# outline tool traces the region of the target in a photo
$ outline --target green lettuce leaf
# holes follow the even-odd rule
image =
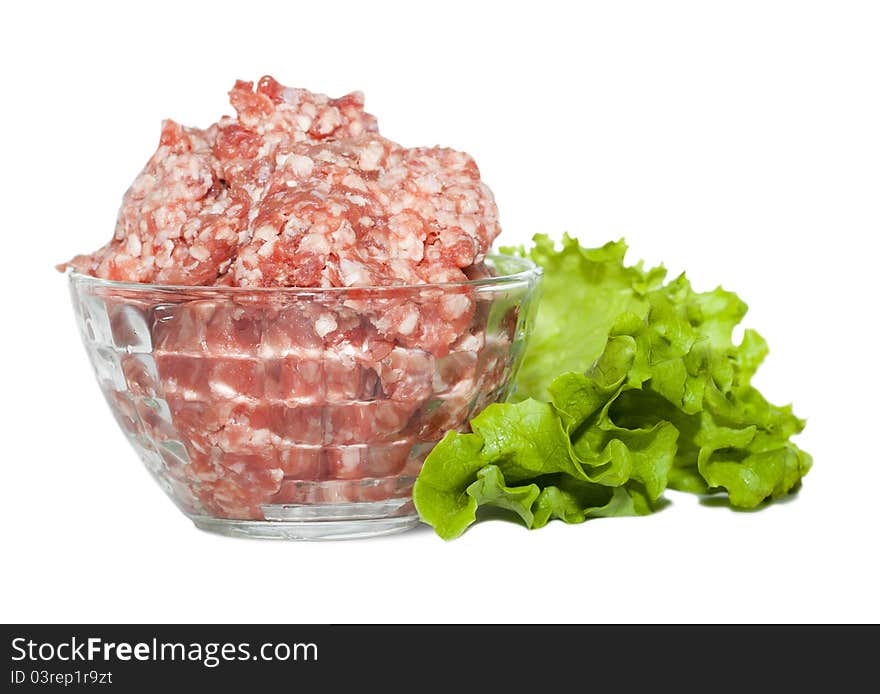
[[[750,509],[795,490],[813,461],[789,439],[805,426],[789,407],[772,406],[750,383],[767,350],[765,341],[749,329],[737,345],[731,336],[748,309],[736,295],[721,289],[697,294],[683,275],[663,285],[664,270],[624,266],[626,247],[622,241],[587,250],[566,235],[559,251],[546,236],[535,236],[535,247],[526,253],[545,269],[544,290],[535,328],[517,385],[522,401],[490,405],[471,421],[472,433],[449,432],[428,457],[414,487],[414,500],[421,517],[446,539],[458,536],[475,520],[478,507],[493,506],[515,513],[529,529],[541,527],[554,518],[576,524],[591,517],[648,514],[657,508],[667,487],[699,494],[724,492],[732,506]]]
[[[599,248],[584,248],[572,237],[564,235],[561,250],[556,250],[554,241],[545,235],[535,235],[531,250],[508,248],[501,251],[527,256],[544,269],[541,304],[517,381],[518,396],[547,400],[546,389],[556,376],[567,371],[585,371],[603,351],[610,329],[621,314],[628,311],[642,316],[646,307],[644,294],[662,284],[666,272],[661,267],[645,271],[640,264],[627,268],[622,262],[627,249],[624,241],[610,242]]]

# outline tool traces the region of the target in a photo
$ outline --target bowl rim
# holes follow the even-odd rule
[[[290,295],[309,295],[331,293],[359,292],[389,292],[412,291],[431,289],[443,289],[493,287],[530,281],[543,275],[543,269],[530,259],[522,256],[502,253],[488,253],[484,259],[493,260],[516,261],[524,266],[522,270],[512,273],[490,277],[444,282],[411,284],[371,285],[295,287],[276,286],[266,287],[158,284],[122,281],[105,279],[79,272],[68,266],[65,272],[72,283],[122,290],[126,291],[219,294],[279,293]]]

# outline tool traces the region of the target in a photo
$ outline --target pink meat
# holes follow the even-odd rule
[[[124,196],[113,239],[104,247],[90,256],[78,256],[69,263],[79,271],[114,280],[168,284],[211,284],[228,269],[237,249],[240,232],[246,224],[250,201],[228,188],[219,180],[211,147],[216,134],[216,127],[205,131],[186,128],[168,119],[163,125],[159,148]]]
[[[379,135],[375,118],[364,111],[360,92],[337,99],[285,86],[266,76],[256,84],[237,81],[229,96],[235,112],[202,131],[165,120],[158,149],[124,196],[112,241],[97,252],[72,259],[66,266],[97,277],[131,282],[244,288],[236,294],[177,301],[168,295],[144,305],[108,302],[112,338],[117,345],[150,345],[119,357],[125,393],[117,382],[101,384],[125,431],[156,451],[169,483],[190,512],[229,518],[262,519],[264,504],[327,503],[407,498],[426,448],[449,428],[459,427],[503,380],[508,356],[485,344],[486,320],[470,287],[436,287],[482,274],[481,263],[500,230],[496,205],[472,158],[449,148],[406,148]],[[259,292],[265,287],[342,288],[312,297]]]
[[[482,182],[475,162],[466,154],[443,148],[405,148],[379,135],[375,118],[363,110],[363,96],[358,92],[336,99],[283,85],[266,76],[256,85],[238,80],[229,95],[237,116],[225,116],[205,130],[187,128],[169,120],[164,123],[159,148],[125,195],[112,241],[94,254],[74,257],[66,266],[107,279],[164,284],[239,286],[358,286],[432,283],[464,279],[463,269],[481,262],[500,229],[492,193]]]
[[[476,311],[467,330],[441,355],[385,339],[365,315],[346,306],[346,300],[304,301],[278,307],[245,295],[240,303],[216,299],[159,304],[150,310],[127,302],[110,310],[110,326],[115,340],[131,343],[146,329],[151,333],[152,351],[121,354],[120,363],[124,392],[111,380],[102,383],[124,430],[147,446],[154,446],[178,499],[189,499],[189,511],[233,518],[263,518],[263,504],[335,502],[405,497],[422,459],[411,451],[439,439],[448,428],[461,428],[473,414],[499,395],[498,388],[506,381],[511,333],[486,338],[486,308]]]

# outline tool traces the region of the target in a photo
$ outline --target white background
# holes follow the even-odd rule
[[[2,554],[0,616],[5,621],[492,622],[879,621],[880,615],[878,400],[877,257],[880,222],[880,24],[876,3],[833,2],[489,3],[260,3],[7,4],[1,21],[3,310],[2,319]],[[572,232],[593,246],[625,235],[631,256],[687,272],[700,290],[721,284],[738,292],[752,307],[746,323],[764,333],[773,350],[756,380],[772,401],[790,402],[810,423],[798,442],[816,458],[799,496],[759,512],[737,513],[673,493],[671,506],[655,516],[552,525],[535,533],[500,521],[479,524],[459,540],[444,544],[426,528],[383,539],[317,544],[235,540],[198,532],[151,481],[110,416],[95,384],[74,324],[64,279],[51,268],[75,253],[91,251],[110,238],[120,197],[157,144],[161,118],[204,126],[230,111],[225,94],[236,78],[257,79],[268,72],[287,84],[338,95],[361,88],[385,135],[408,146],[446,144],[472,153],[498,200],[506,242],[522,242],[535,232]]]

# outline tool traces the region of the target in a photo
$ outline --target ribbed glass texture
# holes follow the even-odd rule
[[[466,430],[468,420],[488,404],[508,397],[535,311],[540,272],[526,259],[491,255],[482,276],[463,282],[430,285],[316,289],[295,288],[177,287],[112,282],[72,273],[69,279],[78,325],[101,389],[117,421],[148,470],[177,506],[201,528],[230,534],[301,539],[338,538],[382,534],[411,527],[418,522],[411,500],[412,484],[429,450],[448,429]]]

